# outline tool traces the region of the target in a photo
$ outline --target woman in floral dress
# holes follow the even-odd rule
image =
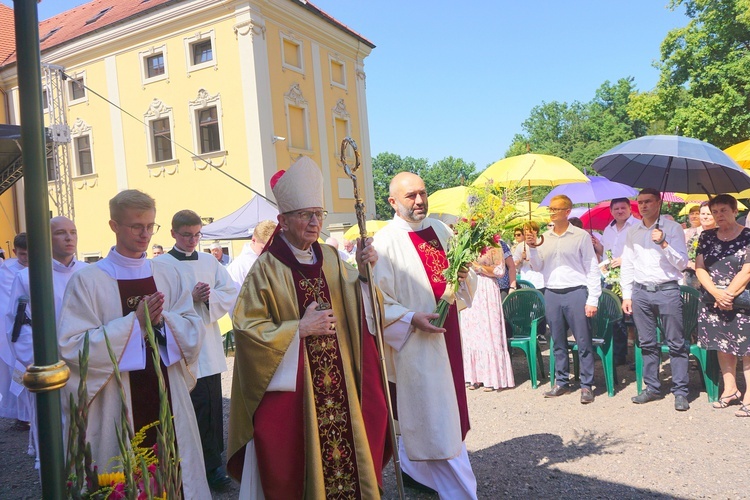
[[[472,302],[472,306],[461,311],[460,318],[465,380],[469,385],[469,389],[475,389],[484,386],[487,392],[515,385],[507,343],[506,332],[502,308],[501,291],[496,279],[504,276],[508,271],[503,248],[489,248],[472,266],[478,275],[477,289]],[[514,275],[511,280],[515,282]]]
[[[750,230],[736,222],[737,210],[737,200],[729,195],[723,194],[715,197],[708,203],[718,228],[703,230],[699,240],[696,259],[696,275],[707,294],[703,295],[698,320],[698,343],[703,349],[716,350],[724,384],[722,395],[713,407],[719,409],[735,404],[741,404],[741,408],[734,414],[739,417],[750,417],[750,391],[746,391],[744,399],[737,387],[735,374],[738,356],[742,358],[746,387],[750,387],[750,309],[735,308],[733,303],[736,297],[742,293],[750,282],[750,260],[746,257],[750,243]]]

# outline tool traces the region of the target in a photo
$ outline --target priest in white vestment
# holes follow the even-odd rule
[[[87,440],[91,445],[93,458],[100,471],[109,471],[113,465],[109,460],[120,455],[115,422],[120,422],[121,405],[119,391],[113,376],[113,368],[104,339],[105,330],[122,372],[122,381],[128,406],[128,417],[135,431],[158,419],[158,390],[155,386],[155,373],[150,351],[145,342],[145,303],[159,341],[162,373],[167,375],[171,407],[180,462],[183,491],[185,499],[206,499],[211,497],[206,478],[199,434],[189,392],[195,384],[195,374],[188,368],[197,362],[201,346],[202,321],[195,312],[188,282],[173,265],[145,259],[151,237],[159,229],[155,222],[155,202],[151,197],[137,190],[120,191],[110,202],[110,227],[116,235],[116,243],[106,258],[75,273],[68,284],[63,300],[58,329],[61,356],[71,369],[71,377],[63,391],[63,411],[69,411],[68,401],[71,394],[76,395],[79,383],[79,353],[88,332],[90,348],[87,382],[89,403]],[[147,437],[146,447],[153,438]]]
[[[32,317],[30,299],[29,269],[25,268],[17,274],[11,289],[9,307],[4,319],[8,342],[16,362],[16,369],[22,373],[29,365],[34,364],[34,357],[31,321]],[[50,223],[52,247],[53,289],[55,317],[59,317],[62,300],[67,284],[74,272],[86,266],[75,258],[77,247],[77,232],[75,224],[70,219],[61,216],[51,219]],[[30,410],[30,419],[29,454],[36,456],[35,468],[39,469],[39,456],[38,427],[35,396],[24,387],[18,397],[26,401]],[[19,304],[26,304],[19,308]]]
[[[27,428],[30,417],[30,409],[24,400],[19,401],[18,396],[22,389],[20,382],[21,372],[17,372],[15,364],[15,358],[8,344],[7,335],[3,334],[0,337],[0,417],[12,419],[17,419],[18,423]],[[28,259],[27,236],[25,232],[15,236],[13,244],[13,251],[16,257],[4,261],[0,268],[0,318],[4,318],[7,311],[11,308],[10,299],[11,288],[17,273],[28,267]],[[13,383],[14,372],[16,376],[16,382]]]
[[[238,292],[225,267],[211,254],[196,250],[201,236],[202,221],[198,214],[190,210],[182,210],[173,215],[171,234],[175,241],[173,248],[155,260],[173,264],[187,280],[190,287],[195,311],[201,317],[203,339],[197,366],[197,383],[191,395],[201,439],[208,483],[211,488],[218,491],[228,488],[231,482],[223,465],[221,455],[224,449],[223,405],[221,375],[227,368],[221,332],[217,321],[233,308]]]
[[[449,295],[442,272],[447,266],[445,253],[452,230],[437,219],[426,218],[428,207],[426,190],[421,177],[403,171],[391,180],[389,201],[396,213],[391,223],[374,235],[374,245],[380,259],[374,270],[375,282],[384,295],[384,333],[387,349],[388,373],[397,410],[400,433],[399,452],[403,471],[412,479],[438,492],[441,498],[460,499],[476,499],[476,482],[463,440],[469,428],[462,360],[461,344],[456,305],[470,305],[472,282],[476,277],[472,272],[462,273],[463,279],[456,296],[460,304],[453,304],[443,329],[428,323],[438,315],[433,313],[440,296]]]

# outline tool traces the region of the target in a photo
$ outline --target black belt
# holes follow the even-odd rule
[[[679,285],[677,281],[670,281],[655,285],[644,285],[637,282],[633,284],[638,288],[650,292],[662,291],[666,290],[679,289]]]
[[[586,289],[588,287],[586,285],[582,285],[578,286],[558,289],[547,288],[545,289],[553,293],[559,294],[563,294],[574,291],[582,289]]]

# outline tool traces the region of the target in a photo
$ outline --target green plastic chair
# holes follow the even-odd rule
[[[697,326],[698,312],[700,305],[700,292],[692,287],[681,285],[680,289],[682,302],[682,309],[684,336],[685,342],[688,347],[689,355],[694,357],[698,361],[702,375],[703,386],[706,391],[709,403],[718,400],[719,390],[719,375],[718,362],[715,352],[706,350],[692,342],[692,335]],[[638,395],[642,392],[643,378],[643,363],[642,352],[639,342],[635,344],[636,387]],[[662,332],[661,321],[657,318],[657,342],[661,344],[660,351],[662,355],[669,355],[669,346],[662,342]]]
[[[602,290],[595,319],[591,321],[592,335],[592,347],[602,362],[608,396],[613,397],[615,393],[614,387],[617,383],[617,374],[614,359],[612,337],[614,324],[622,318],[621,301],[617,295],[608,290]],[[568,348],[572,351],[573,357],[575,378],[579,381],[579,367],[578,344],[573,340],[568,342]],[[554,386],[554,372],[555,368],[554,351],[554,342],[550,339],[550,380]]]
[[[518,289],[536,289],[534,285],[530,282],[526,280],[518,279],[516,280],[517,288]]]
[[[545,314],[544,299],[541,293],[535,289],[519,289],[506,297],[502,304],[504,316],[507,324],[512,328],[506,333],[509,347],[522,350],[526,354],[532,388],[537,388],[538,384],[545,376],[541,350],[537,340],[538,328],[539,323]]]

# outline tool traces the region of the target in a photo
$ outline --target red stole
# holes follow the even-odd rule
[[[355,443],[351,425],[350,398],[358,398],[357,388],[346,385],[337,334],[328,336],[309,336],[302,341],[299,357],[295,392],[266,392],[253,417],[255,447],[264,495],[269,499],[303,498],[305,489],[305,417],[303,400],[305,353],[312,372],[315,407],[311,416],[317,419],[318,437],[322,454],[321,460],[327,496],[333,498],[361,498]],[[363,418],[379,483],[382,484],[382,467],[390,458],[385,449],[387,426],[387,414],[380,379],[377,350],[373,339],[364,325],[365,357],[363,364]],[[326,279],[322,271],[323,257],[321,248],[316,242],[313,246],[317,259],[316,264],[306,265],[298,262],[282,238],[275,238],[267,250],[292,270],[300,318],[308,305],[316,299],[313,289],[330,304],[331,296]]]
[[[470,428],[464,378],[463,360],[458,313],[455,303],[450,306],[444,326],[446,330],[444,336],[452,374],[460,418],[462,436],[464,440]],[[442,272],[448,267],[448,261],[444,250],[433,228],[429,227],[422,230],[408,233],[411,240],[422,262],[437,303],[446,290],[447,282]]]
[[[146,341],[146,367],[142,370],[129,371],[129,376],[131,391],[131,400],[134,432],[138,432],[143,427],[159,420],[159,412],[160,408],[158,386],[158,380],[153,361],[153,351],[150,344]],[[158,291],[153,277],[128,280],[118,280],[118,285],[122,306],[123,316],[135,311],[143,296],[152,294]],[[151,447],[156,443],[157,427],[152,427],[147,431],[145,441],[139,446],[144,447]],[[169,380],[166,368],[162,361],[161,368],[169,394]]]

